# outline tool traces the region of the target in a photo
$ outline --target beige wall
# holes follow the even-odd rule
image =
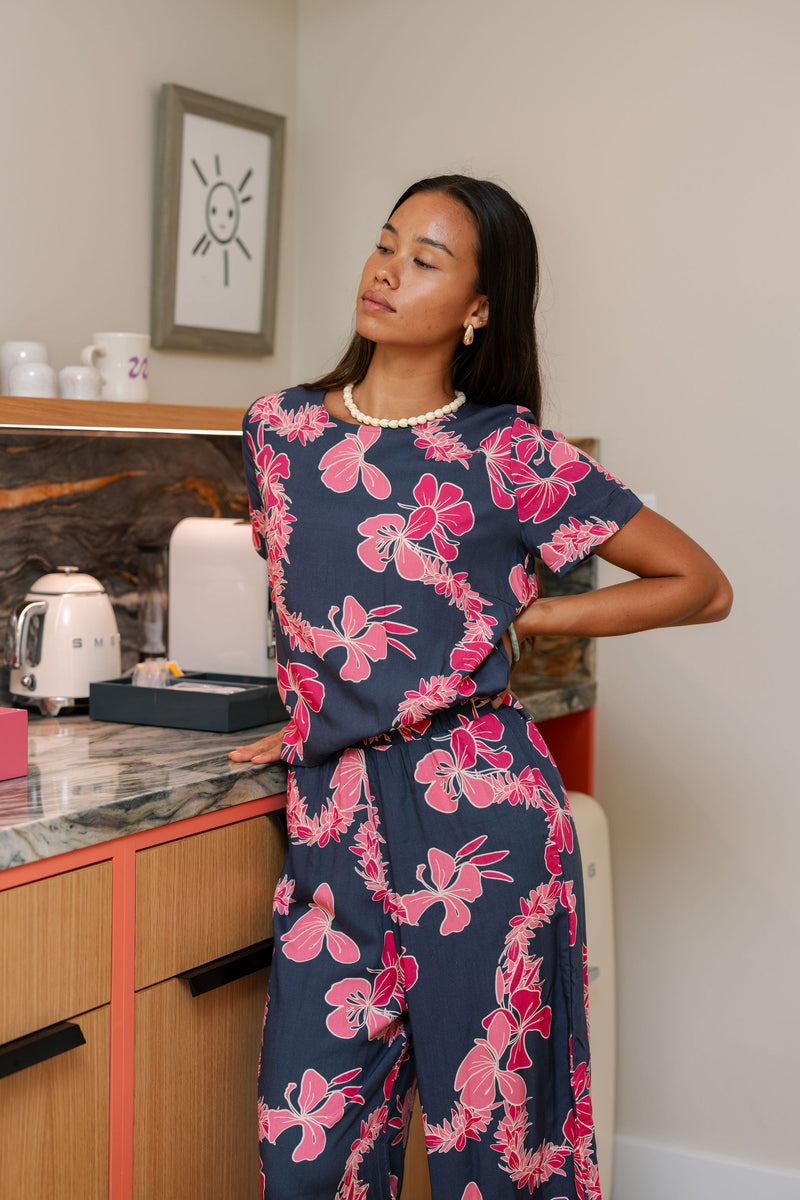
[[[287,115],[289,135],[275,356],[255,359],[175,351],[153,352],[150,375],[152,399],[164,402],[246,405],[264,391],[280,385],[290,372],[291,250],[293,240],[292,187],[296,73],[296,8],[294,0],[76,0],[65,3],[49,0],[4,1],[2,5],[2,68],[0,72],[0,141],[3,184],[0,197],[0,341],[22,338],[46,342],[55,368],[79,360],[80,351],[96,330],[149,331],[149,317],[156,105],[161,83],[172,82]]]
[[[800,7],[792,0],[677,0],[669,4],[540,0],[406,0],[402,7],[387,0],[299,0],[299,124],[294,328],[296,376],[317,372],[333,358],[348,330],[360,265],[394,197],[415,177],[462,168],[504,181],[530,209],[542,244],[545,282],[542,316],[551,422],[573,434],[599,434],[608,464],[711,549],[732,576],[737,592],[735,615],[723,626],[664,631],[601,645],[598,794],[611,817],[619,936],[620,1032],[618,1128],[622,1135],[784,1168],[800,1168],[796,1131],[797,997],[800,992],[796,735],[798,351],[798,155]]]

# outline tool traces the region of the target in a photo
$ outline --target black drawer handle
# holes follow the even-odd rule
[[[188,982],[193,996],[199,996],[261,970],[270,965],[273,947],[273,938],[268,938],[263,941],[229,955],[217,959],[182,973],[178,977]]]
[[[0,1045],[0,1079],[52,1058],[84,1044],[86,1040],[79,1025],[74,1022],[63,1022],[45,1028],[19,1039]]]

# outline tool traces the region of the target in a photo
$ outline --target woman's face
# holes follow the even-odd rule
[[[378,344],[427,348],[441,345],[450,357],[467,324],[483,325],[488,315],[488,301],[477,290],[476,234],[471,215],[461,204],[442,192],[419,192],[396,209],[382,229],[376,249],[367,260],[361,278],[355,323],[358,333]]]

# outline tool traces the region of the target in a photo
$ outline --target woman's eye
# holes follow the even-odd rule
[[[376,249],[378,252],[386,254],[391,252],[390,248],[380,243],[376,245]]]
[[[417,258],[414,259],[415,264],[427,269],[435,269],[433,264],[431,264]]]

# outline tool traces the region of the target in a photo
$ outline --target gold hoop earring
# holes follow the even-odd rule
[[[465,346],[468,346],[472,344],[474,339],[474,330],[472,324],[468,324],[465,331],[462,339]]]

